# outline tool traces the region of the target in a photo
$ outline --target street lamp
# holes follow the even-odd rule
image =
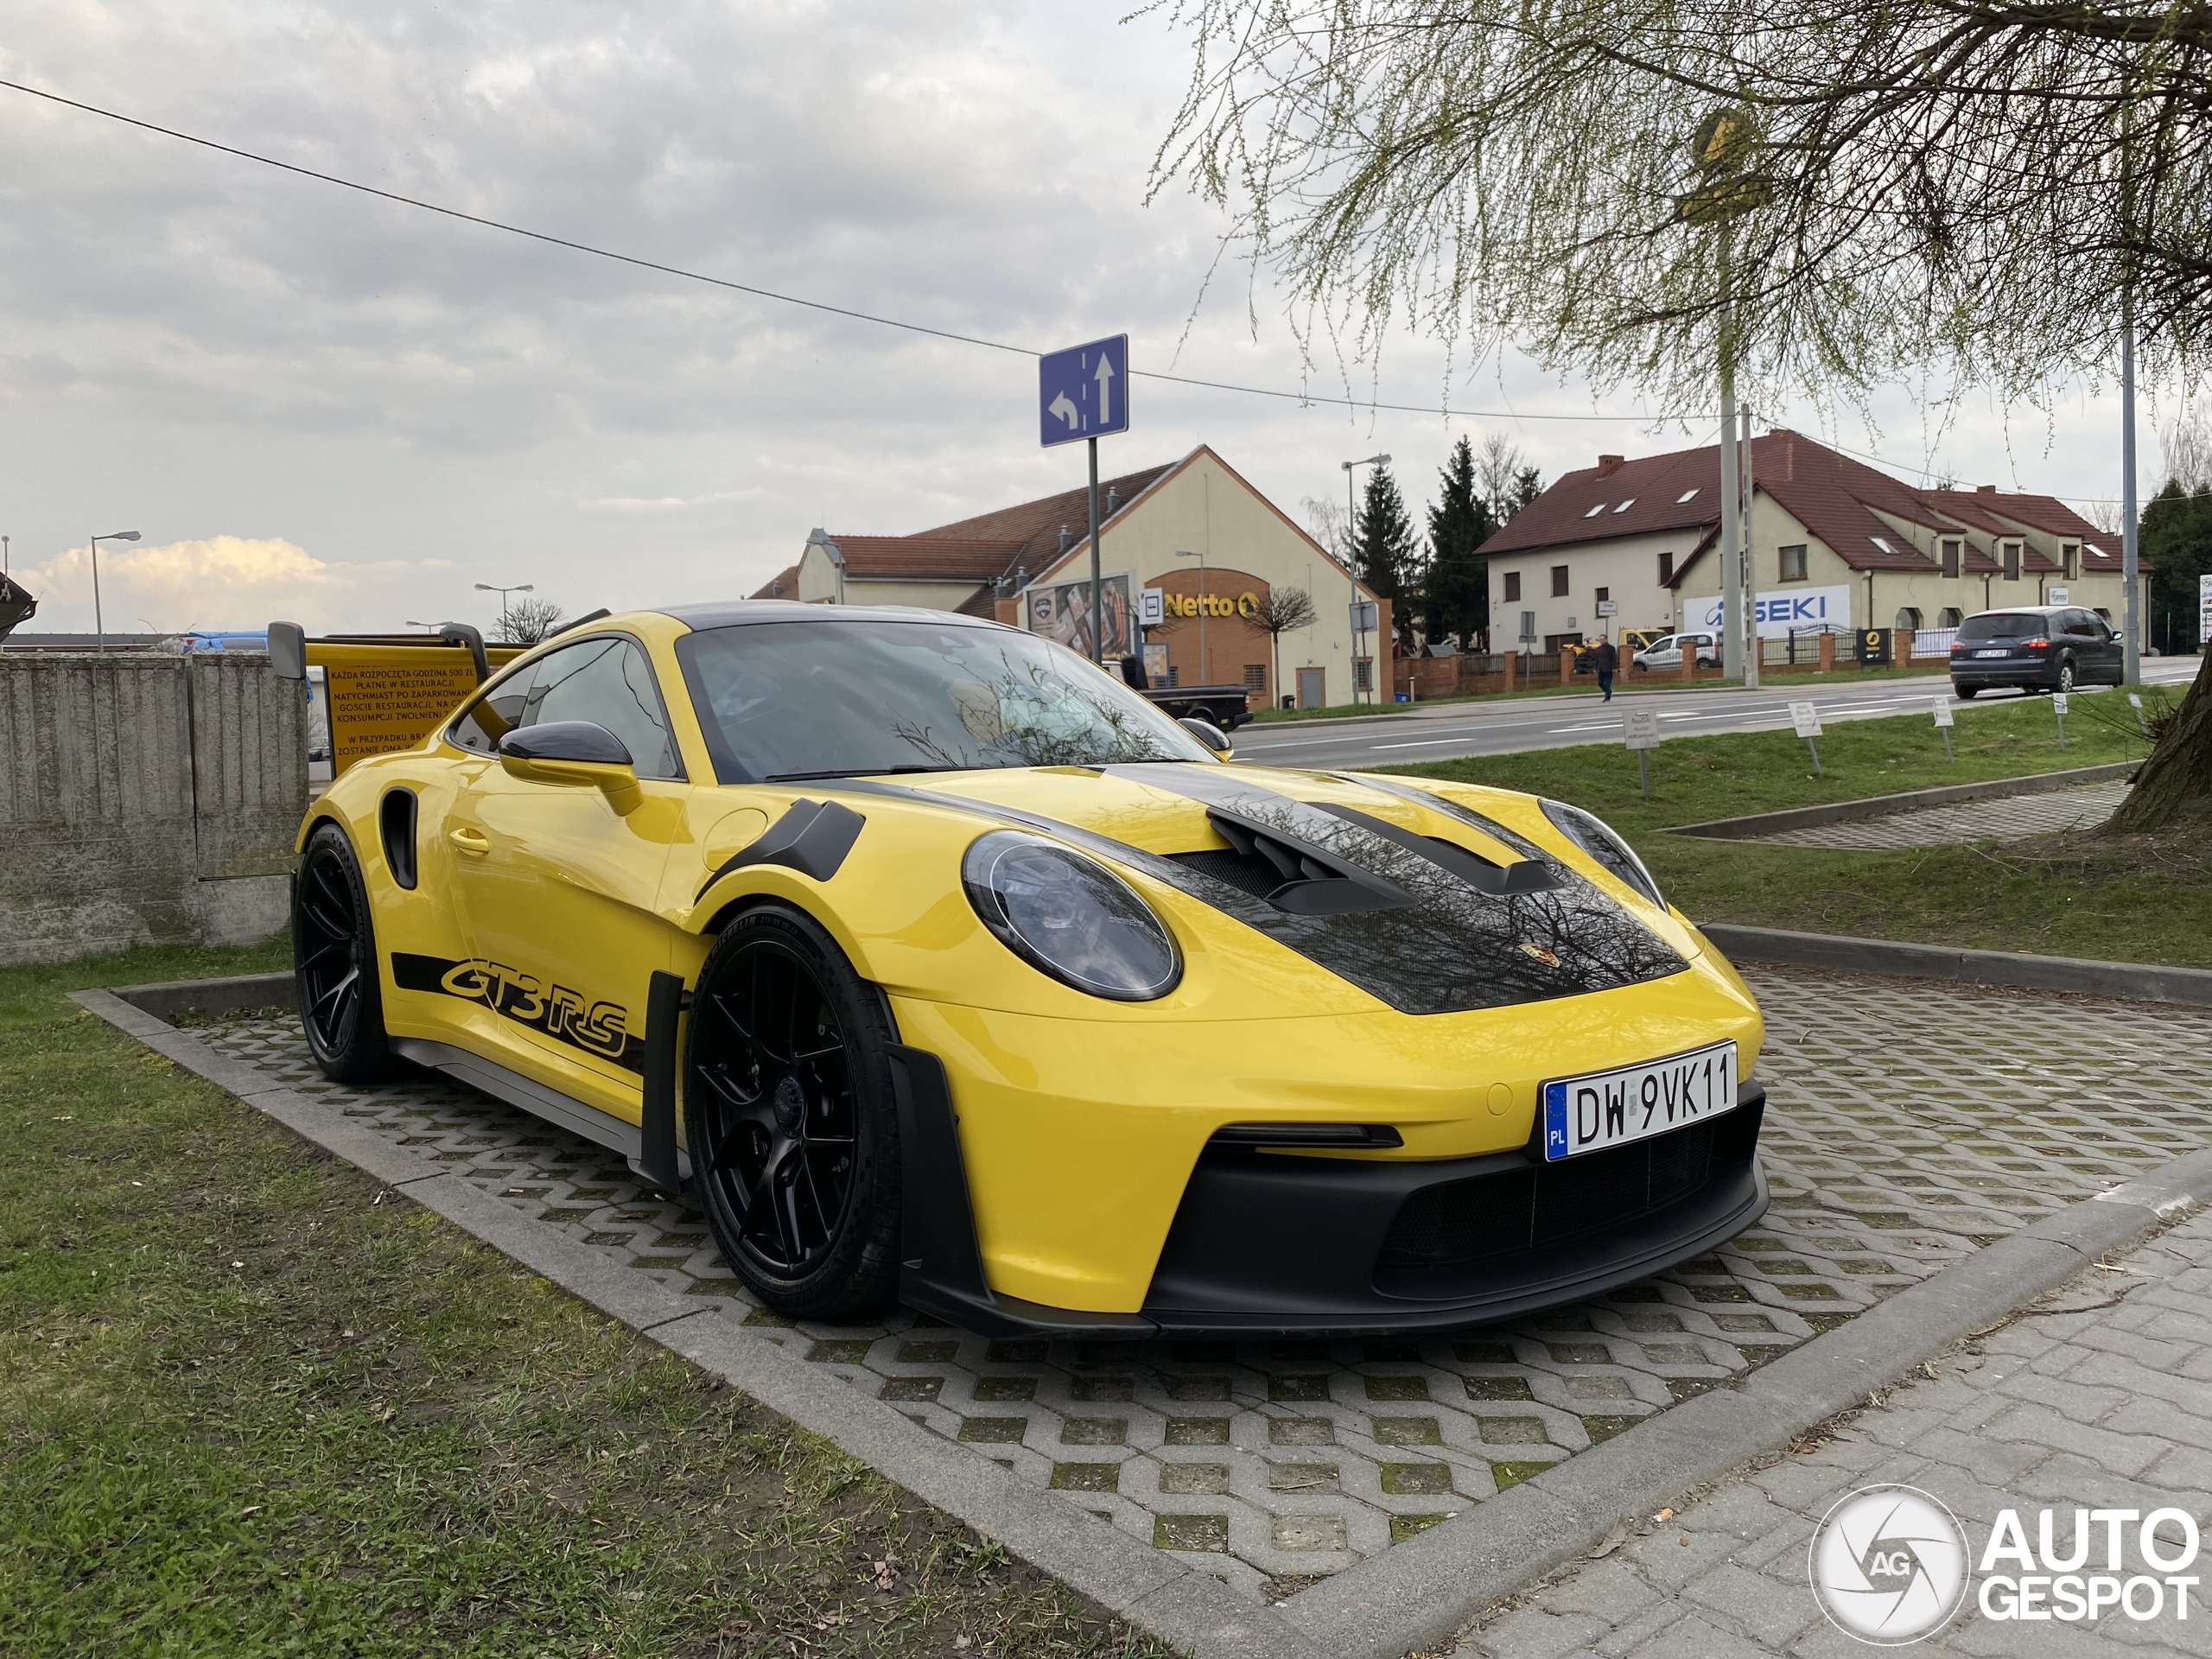
[[[513,592],[534,592],[534,584],[522,584],[508,587],[478,582],[474,584],[476,590],[495,592],[500,595],[500,620],[504,620],[507,613],[507,595]]]
[[[95,598],[96,624],[96,648],[102,654],[105,650],[104,628],[99,576],[97,547],[100,541],[124,541],[135,543],[141,539],[140,532],[134,531],[93,536],[91,539],[92,569]]]
[[[1199,619],[1198,637],[1199,662],[1198,680],[1200,685],[1211,684],[1208,674],[1205,633],[1205,552],[1201,550],[1196,552],[1179,550],[1175,556],[1179,558],[1193,557],[1198,561],[1198,615]]]
[[[1393,458],[1388,454],[1379,454],[1370,457],[1340,463],[1347,476],[1346,564],[1351,581],[1351,603],[1355,607],[1351,615],[1356,620],[1362,614],[1356,607],[1361,603],[1356,569],[1353,563],[1353,538],[1357,516],[1353,474],[1355,467],[1370,465],[1388,466]],[[1360,702],[1357,671],[1359,654],[1363,646],[1364,628],[1355,628],[1354,659],[1352,667],[1354,702]]]

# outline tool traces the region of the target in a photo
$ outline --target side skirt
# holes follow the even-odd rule
[[[464,1049],[424,1039],[395,1038],[391,1047],[403,1058],[452,1077],[620,1154],[641,1177],[665,1188],[669,1185],[641,1166],[642,1138],[639,1128]],[[689,1159],[679,1151],[676,1155],[678,1175],[688,1173]]]

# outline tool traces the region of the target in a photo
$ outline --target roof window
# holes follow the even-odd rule
[[[1885,554],[1895,556],[1896,550],[1885,537],[1872,535],[1870,538],[1873,544]]]
[[[1633,505],[1636,498],[1628,498],[1617,505],[1611,510],[1617,514],[1625,511]]]
[[[1588,510],[1585,514],[1586,518],[1599,516],[1606,511],[1606,504],[1600,502]]]
[[[1676,498],[1676,505],[1686,504],[1694,498],[1700,492],[1700,486],[1694,486]]]

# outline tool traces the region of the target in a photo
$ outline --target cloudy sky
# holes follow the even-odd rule
[[[794,557],[809,529],[901,534],[1079,482],[1081,450],[1037,448],[1033,362],[664,277],[372,200],[0,89],[0,524],[13,565],[43,600],[38,629],[90,627],[89,533],[136,528],[144,541],[100,553],[106,621],[114,629],[258,626],[275,615],[340,632],[493,613],[475,582],[528,582],[569,611],[746,594]],[[1221,223],[1180,193],[1146,207],[1146,170],[1186,77],[1188,53],[1157,17],[1122,22],[1128,0],[981,0],[930,7],[893,0],[664,0],[650,7],[550,0],[334,6],[309,0],[16,0],[0,60],[3,77],[370,184],[667,264],[1034,349],[1128,331],[1136,366],[1287,390],[1309,380],[1274,296],[1231,273],[1205,288]],[[1369,414],[1140,382],[1134,433],[1105,447],[1109,471],[1157,462],[1208,442],[1285,507],[1342,494],[1341,458],[1388,449],[1417,509],[1458,434],[1503,432],[1549,478],[1609,450],[1650,451],[1707,437],[1616,418],[1637,409],[1504,355],[1452,370],[1436,347],[1405,338],[1353,377],[1363,395],[1494,415]],[[2118,494],[2114,405],[2085,387],[2045,412],[2004,410],[1969,391],[1941,430],[1901,387],[1877,399],[1875,424],[1811,408],[1765,416],[1912,467],[2088,499]]]

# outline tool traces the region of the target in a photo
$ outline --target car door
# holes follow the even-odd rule
[[[2123,643],[2105,621],[2093,612],[2085,610],[2080,613],[2085,632],[2095,640],[2096,667],[2093,677],[2097,682],[2118,685],[2125,681],[2125,660]]]
[[[671,931],[654,911],[664,865],[690,791],[648,654],[633,638],[613,632],[573,641],[538,659],[514,727],[587,720],[614,734],[631,752],[644,802],[625,816],[598,789],[514,778],[493,759],[456,792],[444,826],[454,855],[454,888],[479,975],[479,998],[499,1015],[501,1046],[531,1061],[523,1068],[634,1120],[641,1083],[646,991],[652,972],[670,966]]]

